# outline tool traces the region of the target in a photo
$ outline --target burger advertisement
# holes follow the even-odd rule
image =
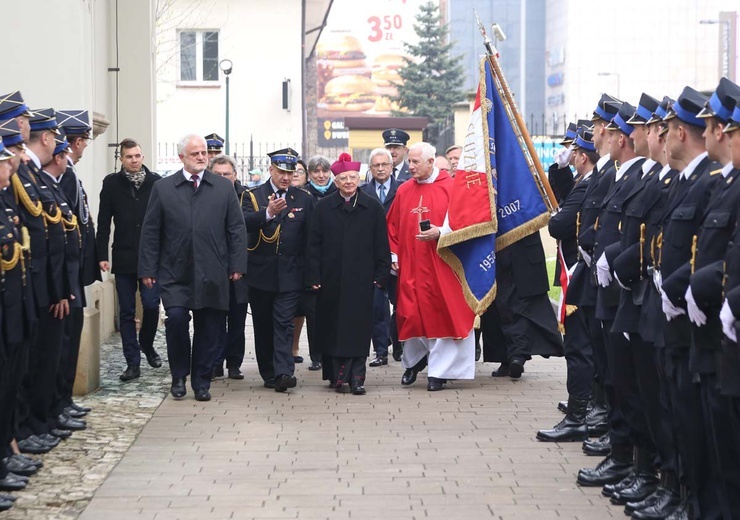
[[[391,99],[398,94],[397,87],[402,81],[399,71],[405,64],[404,42],[413,44],[419,41],[413,27],[420,5],[424,0],[383,0],[372,2],[358,2],[354,0],[334,0],[329,18],[316,46],[317,74],[317,114],[319,121],[320,140],[325,142],[332,141],[331,132],[325,128],[335,126],[330,123],[348,116],[388,116],[391,111],[398,108]]]

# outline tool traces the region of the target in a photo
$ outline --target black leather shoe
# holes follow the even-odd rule
[[[567,416],[551,429],[538,431],[536,435],[537,439],[544,442],[579,442],[588,439],[588,428],[583,424],[573,420]]]
[[[353,384],[355,385],[351,385],[351,393],[354,395],[365,395],[366,391],[363,385],[361,384]]]
[[[387,356],[376,356],[373,360],[369,362],[369,366],[372,367],[377,367],[381,366],[386,365],[388,364],[388,360]]]
[[[6,511],[12,508],[13,504],[13,501],[0,498],[0,512]]]
[[[162,360],[158,353],[152,348],[150,349],[142,349],[143,354],[144,353],[148,363],[150,367],[155,368],[160,368],[162,365]]]
[[[590,437],[598,437],[608,432],[608,420],[606,407],[596,404],[588,411],[585,421],[588,427]]]
[[[632,485],[637,474],[633,471],[623,479],[617,482],[604,485],[601,492],[602,496],[606,497],[610,497],[616,492],[622,491]]]
[[[609,483],[615,483],[625,478],[631,472],[633,467],[631,463],[619,461],[611,455],[604,459],[595,469],[584,468],[579,471],[577,479],[578,484],[585,487],[599,487]]]
[[[86,430],[86,422],[82,420],[78,419],[73,419],[65,414],[60,414],[57,418],[57,427],[64,430],[77,431]]]
[[[509,377],[513,379],[519,379],[524,371],[525,360],[514,358],[509,364]]]
[[[668,518],[681,504],[679,494],[673,492],[661,487],[659,487],[656,491],[642,502],[632,503],[625,504],[625,514],[631,509],[632,518],[638,520],[662,520]]]
[[[80,419],[86,416],[88,412],[82,412],[78,411],[70,406],[63,409],[63,412],[68,416],[74,419]]]
[[[689,520],[689,506],[688,501],[682,501],[673,511],[669,516],[665,517],[665,520]]]
[[[211,400],[211,395],[208,389],[199,389],[195,390],[195,397],[196,401],[206,402]]]
[[[642,501],[652,494],[657,489],[658,483],[658,477],[654,474],[639,472],[635,476],[631,485],[623,490],[614,492],[611,496],[610,500],[612,504],[619,505],[624,505],[630,502]]]
[[[51,446],[54,447],[58,446],[61,442],[62,439],[58,437],[54,436],[49,433],[45,433],[38,436],[40,438],[46,443]]]
[[[403,350],[402,347],[398,347],[400,348],[394,348],[392,354],[393,359],[399,363],[402,359]]]
[[[22,454],[15,454],[8,458],[18,460],[23,464],[31,465],[39,469],[43,467],[43,462],[39,460],[34,459],[30,457],[27,457]]]
[[[124,382],[130,381],[136,379],[140,377],[140,367],[136,365],[129,365],[125,371],[119,376],[119,379]]]
[[[428,381],[427,390],[430,391],[439,391],[444,390],[444,384],[447,380],[432,377],[428,377]]]
[[[566,400],[567,401],[562,401],[558,402],[557,407],[557,409],[563,413],[566,413],[567,411],[567,407],[568,401]]]
[[[186,378],[177,378],[173,380],[171,386],[171,393],[172,397],[176,399],[180,399],[184,397],[187,393],[186,386]]]
[[[243,380],[245,376],[244,375],[239,368],[229,368],[228,371],[228,377],[229,379],[238,380]]]
[[[69,438],[72,434],[72,432],[68,430],[58,429],[52,429],[49,433],[53,436],[64,440]]]
[[[15,502],[17,499],[18,498],[10,494],[0,493],[0,500],[2,500],[11,502]]]
[[[213,380],[220,377],[224,377],[224,371],[223,366],[216,366],[215,368],[214,366],[211,376],[211,380]]]
[[[29,477],[33,475],[38,472],[38,468],[33,465],[24,463],[21,460],[10,457],[3,460],[5,467],[8,471],[18,475]]]
[[[270,378],[272,379],[265,380],[263,384],[264,387],[270,389],[274,389],[275,387],[275,382],[274,378]]]
[[[499,367],[497,369],[493,370],[491,376],[494,377],[507,377],[510,375],[510,371],[509,364],[507,363],[501,363]]]
[[[72,401],[70,407],[76,410],[82,412],[89,413],[93,410],[91,409],[93,408],[80,405]]]
[[[405,370],[401,380],[401,385],[408,386],[412,384],[416,381],[418,373],[422,371],[427,365],[427,357],[425,357],[414,366],[410,368]]]
[[[30,439],[25,439],[18,441],[18,447],[22,453],[35,454],[43,454],[47,453],[51,451],[51,447],[45,444],[40,444]]]
[[[322,366],[320,362],[316,361],[312,361],[312,362],[308,368],[308,370],[312,371],[316,371],[321,370]]]
[[[275,382],[275,391],[280,393],[285,392],[290,388],[295,388],[297,384],[297,379],[293,376],[285,375],[281,375],[276,377]]]
[[[598,439],[594,441],[590,440],[583,441],[582,451],[587,455],[592,456],[605,456],[609,454],[611,447],[610,438],[607,432]]]
[[[12,477],[12,474],[8,474],[4,479],[0,479],[0,490],[12,492],[13,491],[19,491],[25,488],[27,484],[23,481]]]
[[[293,359],[294,359],[294,363],[299,364],[304,362],[304,358],[301,356],[294,356]]]

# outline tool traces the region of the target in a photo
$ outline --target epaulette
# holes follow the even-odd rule
[[[262,185],[259,185],[251,187],[246,187],[245,192],[250,192],[250,193],[260,187]]]
[[[722,169],[720,168],[721,169],[717,169],[710,172],[710,175],[713,176],[717,174],[721,173]]]
[[[306,189],[302,187],[295,187],[299,190],[304,192],[308,195],[312,197],[314,196]]]

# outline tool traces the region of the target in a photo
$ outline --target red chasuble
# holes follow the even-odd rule
[[[429,219],[432,225],[442,227],[446,216],[453,180],[445,171],[441,171],[433,183],[422,184],[411,178],[400,186],[387,216],[388,232],[391,251],[398,256],[399,271],[398,276],[397,321],[399,339],[403,341],[415,337],[460,339],[468,336],[473,328],[474,315],[464,298],[461,286],[453,271],[436,253],[437,241],[421,242],[414,237],[419,233],[419,221]]]

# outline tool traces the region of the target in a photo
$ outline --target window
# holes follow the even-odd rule
[[[180,72],[179,81],[184,82],[217,82],[219,78],[218,58],[218,31],[184,30],[179,32],[180,54]]]

